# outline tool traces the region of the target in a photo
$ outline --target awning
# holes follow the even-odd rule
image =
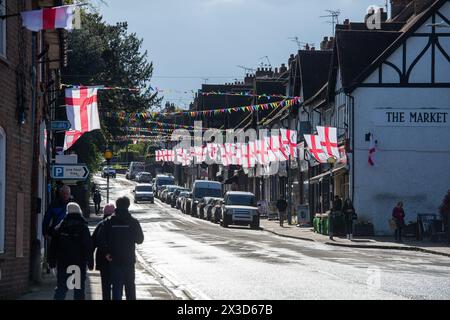
[[[328,171],[326,172],[310,179],[309,180],[311,184],[318,183],[322,181],[325,177],[330,176],[330,171]],[[338,173],[343,172],[348,170],[346,165],[342,165],[332,170],[333,177],[336,173]]]
[[[330,176],[330,172],[329,171],[327,172],[317,176],[310,179],[309,180],[311,184],[318,183],[325,178],[325,177]]]

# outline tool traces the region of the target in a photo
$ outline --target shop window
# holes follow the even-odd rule
[[[0,253],[4,252],[5,227],[5,204],[6,172],[6,135],[3,129],[0,126]]]
[[[0,56],[6,57],[6,19],[0,19]],[[6,0],[0,0],[0,16],[6,15]]]

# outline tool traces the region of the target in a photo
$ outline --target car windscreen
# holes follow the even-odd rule
[[[254,196],[246,195],[229,195],[227,198],[226,205],[235,205],[250,206],[255,207],[256,205],[256,201]]]
[[[152,187],[150,186],[138,186],[137,188],[136,186],[136,191],[139,192],[152,192]]]
[[[201,188],[200,188],[195,188],[194,195],[194,196],[196,199],[200,199],[206,197],[221,197],[222,195],[222,190],[220,189]]]
[[[174,180],[175,179],[165,178],[166,179],[162,178],[163,179],[159,178],[157,184],[158,182],[158,186],[165,186],[173,184]]]

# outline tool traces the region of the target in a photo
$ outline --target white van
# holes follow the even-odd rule
[[[137,174],[145,171],[145,164],[142,162],[132,162],[131,161],[130,166],[126,174],[126,179],[130,180],[134,180],[135,179]]]
[[[197,211],[197,205],[203,198],[207,197],[218,198],[222,198],[223,194],[222,188],[222,184],[219,182],[199,180],[194,182],[193,187],[192,193],[193,195],[193,199],[191,207],[191,215],[196,217]]]

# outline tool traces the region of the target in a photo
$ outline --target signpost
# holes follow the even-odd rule
[[[85,181],[88,177],[90,173],[88,168],[84,165],[81,164],[77,165],[53,165],[51,168],[51,178],[55,180],[60,180],[81,181]]]
[[[70,130],[72,126],[70,122],[68,121],[52,121],[51,124],[51,130],[54,131],[68,131]]]
[[[107,173],[108,171],[107,178],[107,203],[109,203],[110,185],[110,162],[113,157],[113,152],[108,148],[104,153],[103,155],[105,159],[107,162]]]

